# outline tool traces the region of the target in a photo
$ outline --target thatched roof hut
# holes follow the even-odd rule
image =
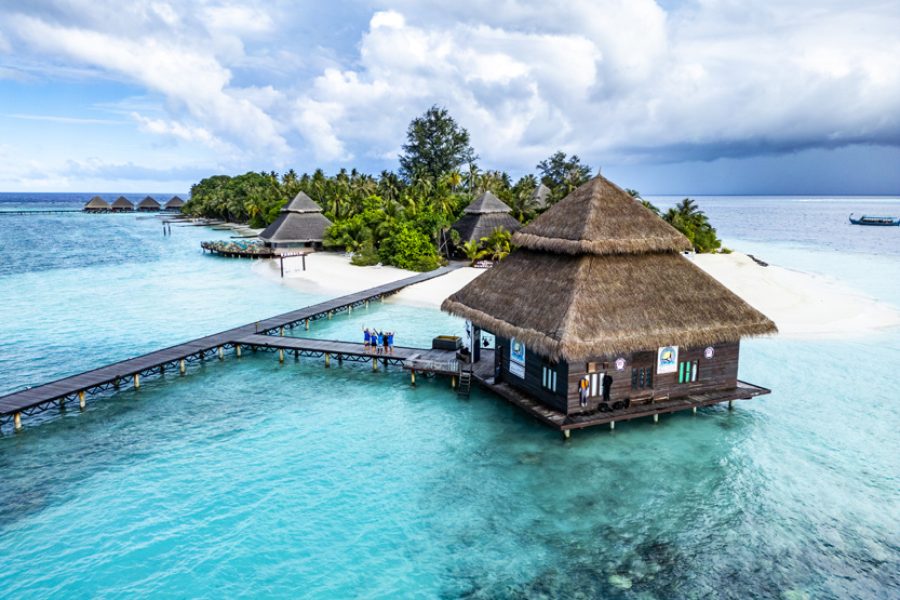
[[[163,207],[163,210],[168,211],[180,211],[185,203],[180,197],[176,195],[167,201]]]
[[[161,210],[161,205],[155,199],[148,195],[142,200],[138,203],[137,208],[138,211],[149,212],[155,212]]]
[[[119,196],[112,204],[110,209],[114,212],[122,212],[133,211],[134,207],[133,203],[123,196]]]
[[[775,324],[679,253],[691,248],[688,239],[612,183],[599,175],[577,189],[512,237],[517,249],[505,260],[445,300],[441,308],[501,336],[518,339],[534,351],[553,360],[578,361],[592,357],[651,350],[672,344],[691,347],[738,341],[740,337],[776,332]]]
[[[86,212],[106,212],[110,210],[110,204],[103,199],[99,196],[93,196],[85,205],[83,209]]]
[[[510,215],[511,208],[489,191],[486,191],[464,209],[462,217],[451,227],[460,234],[460,244],[473,240],[478,241],[491,235],[495,228],[499,227],[513,233],[519,230],[521,225],[515,218]]]
[[[540,183],[531,196],[531,205],[537,210],[543,210],[547,208],[549,204],[549,199],[551,194],[551,190],[547,186],[542,183]]]
[[[281,211],[279,215],[259,236],[269,247],[314,246],[321,245],[326,230],[332,223],[322,213],[321,207],[301,191]]]

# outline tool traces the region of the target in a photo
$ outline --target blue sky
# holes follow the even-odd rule
[[[0,1],[0,191],[183,191],[204,175],[247,171],[355,167],[371,172],[394,168],[408,122],[433,104],[443,105],[470,132],[482,168],[501,168],[515,175],[533,172],[536,163],[558,149],[577,154],[618,183],[651,194],[900,194],[900,4],[875,0],[690,1],[596,0],[425,3],[412,1],[256,2],[145,0]]]

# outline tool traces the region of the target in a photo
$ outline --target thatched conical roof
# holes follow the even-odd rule
[[[140,210],[159,210],[161,207],[159,203],[155,199],[148,195],[138,203],[137,208]]]
[[[514,236],[513,242],[517,247],[573,254],[588,253],[597,254],[658,252],[691,250],[691,245],[688,239],[645,207],[616,185],[599,175],[579,187]]]
[[[504,337],[515,337],[539,353],[554,360],[563,359],[570,362],[609,355],[655,349],[665,345],[699,346],[734,341],[742,337],[776,332],[775,324],[676,251],[685,247],[679,232],[671,233],[668,225],[625,194],[624,199],[610,182],[596,179],[583,185],[513,237],[515,242],[525,236],[526,247],[515,250],[508,258],[445,300],[441,308]]]
[[[537,186],[531,197],[531,202],[535,209],[540,210],[547,208],[551,194],[551,190],[545,185],[542,183]]]
[[[511,208],[489,191],[486,191],[464,209],[462,217],[451,226],[460,234],[460,243],[464,243],[472,240],[477,241],[489,236],[498,227],[505,229],[511,233],[518,231],[522,226],[515,218],[510,215]]]
[[[300,191],[289,203],[282,208],[282,212],[288,211],[298,213],[307,213],[322,212],[322,208],[316,203],[306,194],[304,192]]]
[[[106,210],[110,207],[109,203],[99,196],[94,196],[85,204],[84,209],[99,210]]]
[[[259,238],[267,242],[282,244],[320,242],[324,241],[324,235],[327,228],[333,223],[319,212],[299,212],[283,210],[278,216],[264,231],[259,234]]]
[[[164,209],[168,210],[179,209],[184,206],[185,202],[177,195],[169,199],[164,206]]]
[[[115,209],[128,210],[133,210],[134,208],[133,203],[123,196],[120,196],[112,203],[111,208]]]
[[[486,191],[467,206],[463,212],[468,214],[511,213],[511,208],[503,202],[490,191]]]

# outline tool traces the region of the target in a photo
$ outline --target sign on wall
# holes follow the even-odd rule
[[[615,366],[617,371],[621,371],[625,370],[626,362],[625,358],[621,357],[617,358],[615,362]]]
[[[515,338],[511,338],[510,343],[509,373],[511,374],[524,379],[525,377],[525,365],[526,349],[524,344]]]
[[[704,349],[704,357],[707,359],[712,359],[714,356],[714,347],[710,346]]]
[[[656,373],[661,374],[673,373],[677,371],[678,365],[678,346],[666,346],[658,348],[658,355]]]

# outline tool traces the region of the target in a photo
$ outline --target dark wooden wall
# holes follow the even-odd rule
[[[526,392],[533,397],[562,412],[566,412],[567,382],[570,378],[568,374],[568,366],[563,362],[556,365],[557,377],[557,389],[555,393],[543,388],[542,381],[543,374],[542,367],[546,364],[544,358],[534,353],[526,346],[525,375],[523,379],[509,372],[509,353],[510,339],[496,336],[496,355],[500,361],[500,380]]]

